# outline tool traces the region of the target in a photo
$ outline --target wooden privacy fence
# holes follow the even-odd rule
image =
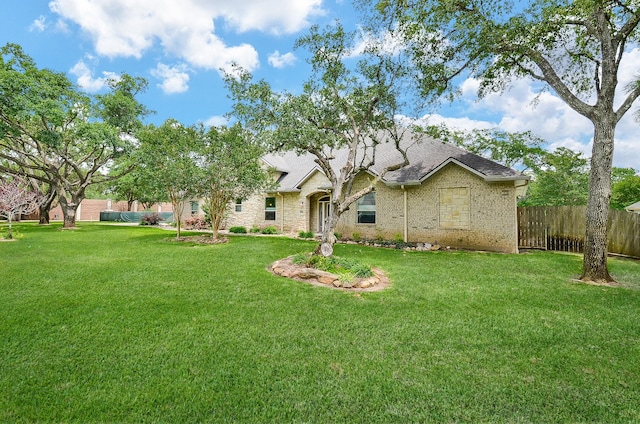
[[[560,207],[518,207],[518,226],[519,248],[527,248],[565,251],[582,253],[584,246],[586,206],[562,206]],[[640,214],[617,210],[609,210],[607,252],[640,258]]]

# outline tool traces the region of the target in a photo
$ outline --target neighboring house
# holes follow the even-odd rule
[[[640,201],[626,207],[625,210],[630,212],[639,213],[640,215]]]
[[[509,168],[449,144],[430,139],[413,145],[407,149],[410,164],[402,169],[386,174],[374,191],[353,204],[342,216],[335,231],[345,238],[360,237],[374,239],[395,240],[400,238],[407,242],[421,242],[461,248],[478,249],[512,253],[517,251],[518,242],[517,225],[517,197],[525,194],[529,177]],[[272,154],[264,157],[265,164],[274,170],[278,188],[233,205],[226,221],[226,227],[241,225],[249,228],[273,225],[286,234],[302,231],[321,232],[329,206],[331,190],[329,181],[314,161],[314,156],[310,154],[299,156],[292,152],[278,155]],[[386,164],[397,162],[399,153],[390,145],[380,145],[376,165],[371,171],[373,175]],[[370,173],[361,173],[354,188],[363,187]],[[346,156],[346,150],[336,153],[336,167]]]

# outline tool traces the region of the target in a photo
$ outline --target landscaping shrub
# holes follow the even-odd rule
[[[151,226],[158,225],[160,221],[164,221],[164,218],[160,217],[157,213],[153,213],[151,214],[143,215],[141,219],[140,225],[147,225]]]
[[[252,232],[250,233],[260,233],[261,231],[261,229],[259,227],[255,226],[253,226],[250,231]]]
[[[229,228],[229,232],[231,233],[242,234],[246,234],[247,232],[247,231],[246,227],[242,226],[234,226]]]
[[[267,235],[273,234],[277,234],[277,228],[274,226],[266,226],[268,227],[264,227],[261,231],[262,234],[269,234]]]
[[[316,237],[312,231],[300,231],[298,234],[299,238],[307,239]]]
[[[357,260],[333,255],[328,257],[317,255],[300,253],[292,256],[292,262],[295,264],[311,268],[315,268],[324,271],[340,275],[345,274],[350,274],[352,278],[365,278],[373,275],[370,266]]]
[[[194,230],[202,230],[210,228],[210,226],[203,215],[194,215],[189,217],[184,220],[184,228]]]

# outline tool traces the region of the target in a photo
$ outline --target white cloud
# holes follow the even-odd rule
[[[528,80],[515,81],[510,89],[502,93],[493,93],[478,101],[476,94],[480,83],[476,80],[468,79],[461,84],[462,102],[466,107],[466,118],[454,118],[437,115],[429,115],[429,124],[445,123],[449,126],[467,130],[475,128],[498,128],[512,132],[530,131],[548,141],[547,149],[552,151],[559,147],[566,147],[589,158],[591,154],[594,128],[590,121],[573,110],[555,94],[548,91],[540,92],[538,84]],[[640,168],[640,143],[637,136],[640,123],[634,119],[633,113],[638,107],[627,113],[617,126],[614,153],[614,166]],[[635,75],[631,66],[621,69],[620,80],[623,84]],[[482,119],[488,116],[495,123]],[[465,112],[455,112],[464,116]],[[640,61],[639,51],[637,60]]]
[[[77,83],[80,87],[89,92],[96,92],[104,88],[108,79],[118,78],[118,75],[112,72],[103,72],[101,77],[93,78],[93,72],[87,64],[82,60],[80,60],[71,68],[69,72],[77,77]],[[88,59],[92,59],[90,56]]]
[[[289,52],[284,54],[280,54],[280,52],[276,50],[276,51],[270,54],[268,59],[269,64],[275,68],[281,69],[285,67],[293,65],[297,59],[293,53]]]
[[[169,94],[182,93],[187,91],[189,87],[188,84],[190,78],[185,65],[181,65],[170,67],[164,64],[159,63],[156,68],[151,71],[151,74],[155,77],[162,80],[162,84],[157,85],[162,89],[164,93]]]
[[[557,140],[551,143],[547,146],[547,150],[552,152],[561,147],[567,148],[577,153],[581,153],[583,157],[588,158],[591,156],[592,141],[585,143],[572,138],[567,138],[563,139]]]
[[[320,0],[249,0],[239,1],[215,0],[211,1],[185,0],[178,2],[171,0],[139,0],[134,2],[127,0],[97,1],[85,0],[52,0],[49,4],[51,10],[63,18],[76,23],[92,37],[97,53],[111,57],[123,56],[139,58],[157,43],[170,55],[183,59],[193,66],[209,69],[226,68],[234,62],[251,71],[258,67],[258,54],[253,46],[246,44],[230,46],[216,33],[214,21],[221,20],[228,28],[237,32],[250,31],[259,31],[277,34],[296,32],[308,25],[308,17],[322,13]]]
[[[204,125],[208,127],[219,126],[226,126],[229,122],[228,118],[227,118],[223,116],[213,116],[204,121]]]
[[[431,114],[423,116],[419,119],[414,121],[415,124],[421,126],[435,126],[444,125],[449,128],[460,129],[458,130],[469,131],[476,129],[491,129],[497,127],[497,124],[487,121],[474,119],[466,117],[448,117],[438,114]]]
[[[45,17],[41,15],[38,19],[34,20],[34,22],[29,26],[29,30],[31,31],[35,31],[42,32],[45,30],[47,26]]]

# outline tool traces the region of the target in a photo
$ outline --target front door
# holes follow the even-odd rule
[[[326,196],[319,199],[318,204],[318,214],[319,218],[318,227],[318,232],[323,232],[325,226],[330,214],[330,196]]]

